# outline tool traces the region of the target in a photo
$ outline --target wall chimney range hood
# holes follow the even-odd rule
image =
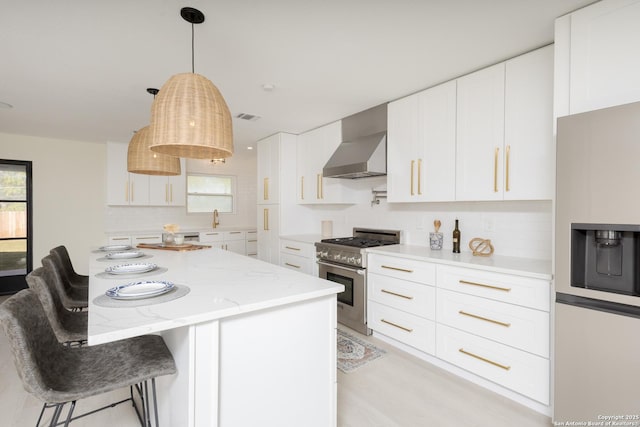
[[[342,119],[342,141],[323,169],[323,177],[355,179],[375,176],[386,175],[386,139],[387,117],[387,104],[383,104]]]

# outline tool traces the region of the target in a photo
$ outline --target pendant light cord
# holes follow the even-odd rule
[[[192,73],[196,74],[195,73],[194,60],[194,39],[195,41],[194,34],[194,25],[192,22]]]

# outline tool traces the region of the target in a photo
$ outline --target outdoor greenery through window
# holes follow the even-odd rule
[[[189,174],[187,177],[187,213],[210,213],[217,209],[219,213],[234,213],[234,199],[236,183],[235,176],[207,175]]]
[[[0,164],[0,276],[10,276],[18,274],[26,274],[27,262],[27,173],[25,165],[5,164]]]

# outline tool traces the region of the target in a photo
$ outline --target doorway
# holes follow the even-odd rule
[[[25,277],[32,269],[32,162],[0,159],[0,295],[12,294],[27,287]]]

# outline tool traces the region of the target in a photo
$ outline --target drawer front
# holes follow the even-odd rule
[[[280,249],[281,253],[287,253],[293,255],[305,257],[312,259],[315,259],[315,245],[308,243],[303,243],[291,240],[281,239],[280,244]]]
[[[368,327],[376,331],[429,354],[435,354],[435,322],[398,310],[391,308],[373,301],[369,301],[367,318],[368,320]]]
[[[110,236],[108,239],[108,244],[111,245],[130,245],[132,244],[131,237],[129,236]]]
[[[446,290],[437,289],[437,322],[468,332],[548,358],[549,354],[549,313],[532,309]]]
[[[293,270],[302,272],[308,274],[312,274],[312,260],[304,257],[293,255],[286,253],[281,253],[280,265]]]
[[[199,242],[201,243],[220,242],[224,241],[224,232],[210,231],[208,232],[200,232],[199,235]]]
[[[435,285],[436,281],[436,265],[429,263],[384,255],[376,254],[368,254],[368,271],[383,275],[430,285]]]
[[[435,288],[428,285],[398,279],[393,277],[385,276],[373,273],[367,274],[368,286],[368,291],[369,299],[377,302],[409,313],[417,316],[426,318],[431,320],[435,320],[436,309]]]
[[[247,239],[246,242],[246,252],[248,256],[257,256],[257,239]]]
[[[223,237],[224,241],[226,241],[245,240],[245,231],[225,231],[227,232],[223,232]]]
[[[549,405],[549,360],[529,353],[439,324],[437,328],[437,357],[496,383],[529,397],[546,405]]]
[[[550,285],[548,281],[506,274],[490,272],[464,268],[439,265],[437,271],[437,287],[469,294],[541,310],[549,312],[550,307]]]
[[[132,236],[131,239],[132,245],[134,246],[141,243],[149,243],[153,244],[158,243],[162,243],[162,234],[159,234],[155,235],[144,235]]]

